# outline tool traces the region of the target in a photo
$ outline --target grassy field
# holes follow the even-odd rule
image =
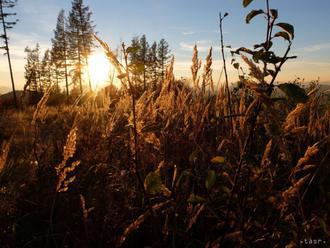
[[[216,247],[220,241],[226,247],[293,247],[302,240],[319,239],[325,241],[329,234],[328,224],[329,176],[329,107],[326,103],[327,97],[314,88],[307,89],[308,99],[305,103],[295,103],[285,98],[276,101],[264,100],[251,134],[252,119],[257,97],[253,90],[243,87],[232,92],[232,115],[228,117],[228,105],[225,88],[203,93],[198,86],[191,87],[173,79],[172,67],[168,67],[166,81],[155,89],[143,93],[121,90],[108,99],[107,107],[99,108],[92,99],[82,104],[47,107],[47,92],[37,107],[28,107],[23,110],[2,110],[0,123],[2,150],[0,164],[0,243],[2,247],[146,247]]]
[[[329,245],[330,155],[330,104],[329,91],[320,88],[317,81],[302,85],[299,80],[289,83],[278,83],[278,77],[287,61],[298,57],[289,55],[294,37],[294,26],[278,21],[278,11],[270,8],[267,0],[265,10],[253,10],[245,17],[248,24],[256,15],[263,15],[266,23],[265,40],[250,49],[243,47],[231,51],[232,59],[231,63],[238,73],[238,82],[231,87],[228,82],[222,28],[222,21],[229,14],[219,15],[224,82],[215,85],[212,75],[212,47],[209,52],[203,67],[195,45],[191,68],[191,80],[176,80],[174,73],[174,57],[168,61],[165,75],[157,69],[159,65],[134,60],[137,48],[122,46],[121,61],[103,40],[91,34],[103,49],[121,84],[120,89],[109,86],[101,93],[83,90],[81,66],[72,71],[80,77],[80,91],[77,77],[70,77],[70,96],[68,83],[66,94],[60,92],[51,80],[37,93],[38,87],[30,94],[42,98],[34,105],[29,101],[19,101],[19,108],[14,109],[11,94],[7,94],[7,103],[0,106],[0,247],[172,247],[202,247],[206,248],[233,247],[325,247]],[[279,57],[272,49],[272,45],[280,38],[284,49]],[[156,67],[155,80],[148,78],[146,68]],[[31,81],[29,77],[21,95],[26,96]],[[253,0],[243,0],[243,6],[247,7]]]

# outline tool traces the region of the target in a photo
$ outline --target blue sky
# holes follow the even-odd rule
[[[150,42],[164,38],[169,42],[172,52],[176,57],[175,70],[177,76],[189,76],[192,51],[192,46],[197,42],[200,52],[200,58],[204,59],[207,51],[211,45],[214,49],[214,73],[216,81],[221,68],[219,44],[218,11],[230,13],[224,22],[225,44],[234,47],[244,46],[249,47],[256,43],[264,40],[265,25],[260,16],[254,19],[250,25],[245,24],[245,15],[253,8],[264,8],[265,0],[255,0],[246,10],[242,6],[242,0],[124,0],[118,1],[96,0],[84,0],[85,4],[90,6],[99,36],[113,48],[117,47],[121,41],[129,42],[132,37],[136,35],[146,34]],[[330,82],[330,0],[324,0],[311,1],[307,0],[271,0],[271,7],[279,9],[280,22],[288,22],[294,25],[296,34],[292,51],[292,55],[298,55],[298,59],[289,63],[284,69],[279,80],[283,81],[292,80],[297,76],[304,78],[308,81],[320,77],[321,82]],[[14,65],[15,78],[20,89],[24,83],[24,48],[28,46],[33,47],[38,41],[43,49],[50,47],[50,43],[56,23],[58,13],[62,7],[68,12],[71,6],[71,0],[19,0],[15,10],[20,21],[9,33]],[[6,87],[10,84],[5,56],[0,56],[0,87]],[[236,81],[236,74],[230,68],[230,81]],[[278,51],[281,52],[283,41],[279,40],[280,45]]]

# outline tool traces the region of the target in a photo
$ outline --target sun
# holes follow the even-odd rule
[[[103,53],[98,53],[91,55],[88,59],[88,72],[91,80],[92,88],[95,89],[99,89],[106,86],[109,82],[111,65],[106,57]]]

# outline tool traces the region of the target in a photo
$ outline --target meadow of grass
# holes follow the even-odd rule
[[[273,102],[265,101],[256,121],[250,144],[243,155],[245,141],[251,126],[251,118],[257,97],[255,92],[247,87],[238,88],[232,92],[232,115],[228,116],[228,103],[224,87],[220,86],[217,91],[203,92],[196,81],[194,88],[174,79],[172,63],[167,70],[165,82],[145,92],[133,92],[122,89],[114,92],[105,107],[100,107],[92,100],[76,105],[47,106],[47,92],[36,107],[28,107],[23,110],[3,110],[0,125],[2,145],[0,169],[1,194],[0,213],[0,240],[2,247],[117,247],[217,247],[220,242],[226,247],[293,247],[303,239],[320,239],[325,240],[328,234],[329,162],[329,106],[325,104],[325,95],[319,92],[316,85],[307,90],[308,100],[304,103],[295,103],[285,98]]]
[[[266,15],[268,24],[266,41],[252,50],[241,48],[232,53],[240,54],[248,72],[240,75],[237,86],[230,88],[227,83],[215,85],[212,79],[212,49],[202,69],[195,46],[191,67],[192,81],[176,80],[173,73],[174,58],[169,62],[164,80],[150,83],[146,90],[142,90],[140,77],[129,70],[128,49],[123,45],[124,66],[119,62],[108,46],[96,37],[121,80],[121,89],[112,88],[103,94],[90,93],[62,104],[58,100],[54,101],[54,88],[50,86],[36,106],[23,106],[19,109],[1,108],[0,124],[0,247],[203,247],[207,248],[228,247],[303,247],[307,245],[325,247],[329,244],[329,167],[330,119],[329,96],[314,82],[302,89],[297,82],[277,85],[276,79],[288,57],[294,33],[291,25],[284,23],[275,24],[286,31],[277,34],[288,41],[288,47],[283,57],[276,57],[271,48],[277,11],[268,8],[267,12],[251,12],[250,19],[257,13]],[[252,1],[242,1],[246,6]],[[233,64],[240,71],[240,64]]]

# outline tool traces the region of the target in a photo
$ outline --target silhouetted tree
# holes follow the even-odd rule
[[[88,57],[91,53],[94,45],[94,38],[93,36],[95,27],[91,18],[92,13],[89,8],[90,7],[83,4],[83,0],[72,0],[72,8],[69,14],[68,21],[67,30],[69,46],[68,53],[70,58],[74,63],[77,70],[76,74],[78,74],[73,77],[78,77],[80,88],[81,94],[83,90],[82,83],[82,68],[84,65],[88,65]],[[89,79],[89,86],[91,90],[91,83]]]
[[[167,63],[168,63],[170,56],[169,44],[168,43],[165,39],[161,39],[158,45],[158,50],[157,52],[159,64],[160,73],[162,81],[164,81],[165,72]]]
[[[11,80],[13,93],[14,101],[16,107],[18,106],[17,103],[17,99],[15,89],[15,85],[12,68],[10,53],[8,39],[9,41],[8,33],[7,35],[7,30],[12,28],[16,24],[18,20],[17,19],[14,21],[10,21],[6,20],[8,17],[17,15],[15,14],[17,13],[12,13],[7,10],[16,6],[17,0],[0,0],[0,20],[2,23],[3,30],[3,34],[0,35],[0,39],[1,38],[4,40],[5,46],[1,47],[0,48],[5,50],[5,55],[7,55],[8,62]]]
[[[145,35],[142,35],[141,38],[138,36],[132,38],[131,45],[128,50],[130,63],[129,65],[131,70],[138,78],[143,84],[143,89],[146,90],[147,86],[147,82],[151,80],[155,87],[160,75],[162,80],[164,80],[166,66],[170,57],[170,52],[168,43],[164,39],[160,40],[158,46],[156,41],[150,46],[147,40]]]
[[[47,49],[44,54],[43,59],[41,63],[40,70],[41,92],[45,92],[50,85],[51,85],[52,79],[52,73],[51,58],[49,49]]]
[[[143,89],[146,90],[147,73],[147,58],[149,47],[149,45],[146,39],[146,35],[142,35],[139,42],[140,44],[140,49],[138,55],[141,64],[143,79]]]
[[[134,73],[136,73],[136,68],[139,63],[140,63],[139,52],[141,48],[140,45],[140,40],[138,36],[136,36],[132,38],[131,43],[129,50],[129,57],[131,69],[133,69]]]
[[[68,71],[68,56],[67,51],[68,47],[67,36],[65,28],[65,21],[64,10],[62,9],[59,13],[57,20],[57,23],[56,28],[54,31],[54,37],[52,40],[52,48],[51,53],[52,63],[56,69],[54,70],[57,83],[59,86],[59,81],[64,78],[65,80],[66,94],[69,95]]]
[[[147,59],[148,61],[148,73],[154,85],[154,87],[157,83],[159,73],[158,69],[159,65],[159,63],[157,55],[157,42],[154,42],[148,51]]]
[[[34,49],[27,47],[25,49],[26,54],[25,77],[26,80],[29,81],[29,90],[32,91],[40,91],[41,89],[40,76],[40,48],[38,43]]]

